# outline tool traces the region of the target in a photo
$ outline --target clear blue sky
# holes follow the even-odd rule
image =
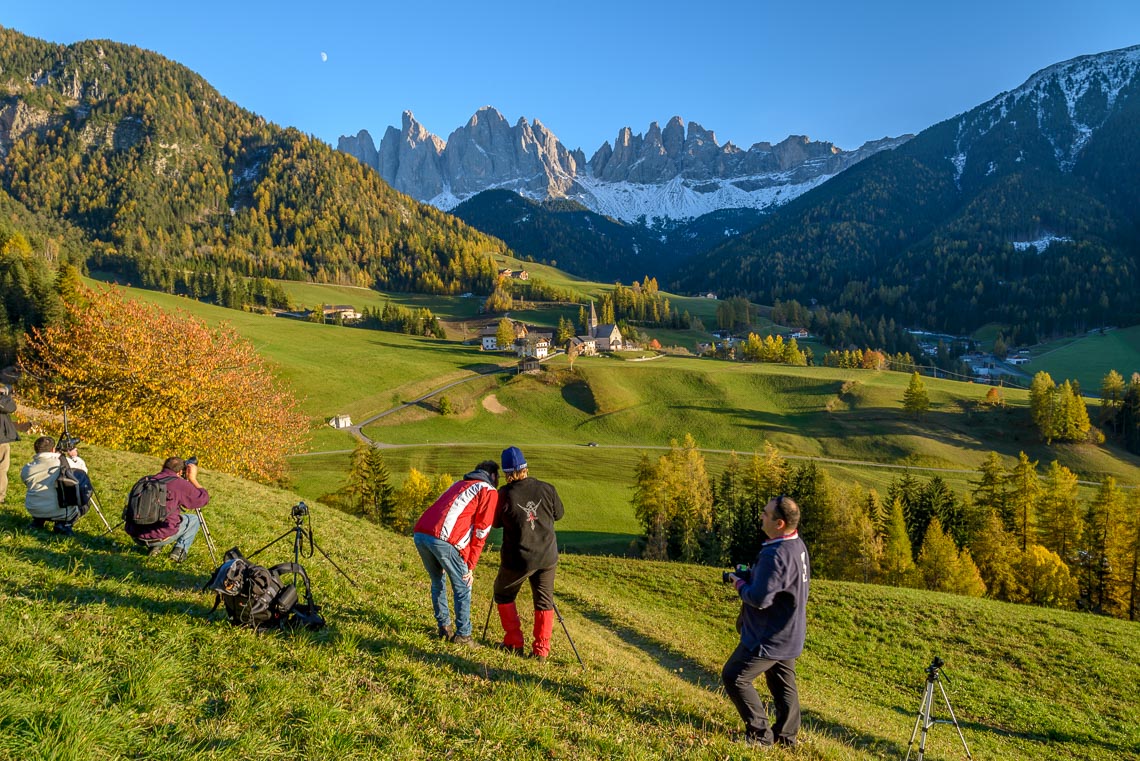
[[[852,149],[867,140],[921,130],[1018,85],[1040,68],[1077,56],[1140,44],[1140,0],[961,0],[956,3],[891,0],[788,2],[734,0],[718,3],[655,1],[551,3],[513,0],[482,2],[275,2],[199,0],[175,4],[157,0],[3,2],[0,25],[61,44],[100,37],[151,49],[198,72],[227,97],[277,123],[297,127],[335,145],[338,136],[367,128],[376,139],[409,108],[421,123],[444,139],[483,105],[494,105],[510,120],[538,118],[570,148],[581,147],[588,156],[625,125],[637,133],[678,114],[745,148],[760,140],[777,141],[795,132]]]

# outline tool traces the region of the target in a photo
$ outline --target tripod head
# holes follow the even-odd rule
[[[925,668],[927,675],[927,681],[932,682],[937,681],[940,677],[944,677],[949,683],[950,679],[944,670],[944,662],[939,656],[935,655],[930,665]]]
[[[81,440],[72,436],[69,430],[68,421],[68,405],[71,400],[70,394],[63,395],[63,428],[58,438],[56,447],[58,451],[65,452],[78,446]]]
[[[301,525],[309,514],[309,509],[305,502],[301,501],[292,507],[291,514],[297,526]]]

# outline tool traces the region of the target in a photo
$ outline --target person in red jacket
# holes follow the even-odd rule
[[[473,645],[471,614],[471,591],[474,571],[490,530],[498,500],[497,488],[499,467],[494,461],[487,460],[479,463],[474,470],[455,483],[422,514],[414,526],[414,543],[431,581],[431,596],[439,637],[461,644]],[[455,630],[451,630],[451,620],[444,579],[445,572],[450,580],[453,592],[455,612]]]

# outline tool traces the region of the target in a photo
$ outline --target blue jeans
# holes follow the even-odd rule
[[[197,512],[181,513],[179,526],[175,534],[163,540],[155,542],[138,542],[149,549],[173,544],[187,553],[195,540],[201,525],[201,520]]]
[[[424,533],[414,533],[414,543],[431,580],[431,593],[434,615],[439,627],[448,627],[451,622],[444,579],[445,572],[450,579],[453,592],[457,635],[471,636],[472,626],[470,614],[471,598],[471,589],[462,577],[469,572],[467,566],[456,548],[448,542]]]

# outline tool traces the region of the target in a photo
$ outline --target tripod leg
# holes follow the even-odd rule
[[[91,498],[91,505],[105,526],[108,533],[112,530],[112,528],[100,507],[94,493]]]
[[[909,761],[910,755],[921,724],[923,723],[926,694],[924,688],[924,691],[920,707],[908,745],[907,755],[903,761]]]
[[[905,761],[909,761],[913,746],[920,727],[922,731],[917,759],[922,761],[924,756],[926,739],[929,728],[932,723],[930,719],[930,713],[933,694],[933,683],[928,680],[924,689],[917,718],[909,741]]]
[[[943,685],[939,681],[939,687],[946,706],[950,714],[953,723],[958,733],[963,745],[967,759],[973,760],[963,734],[955,715]]]
[[[295,529],[290,529],[278,537],[252,553],[246,556],[246,559],[251,559],[262,552],[283,539],[290,534],[294,533]]]
[[[933,681],[928,681],[925,689],[923,706],[924,718],[918,756],[917,757],[918,761],[923,761],[929,729],[933,726],[934,722],[932,718],[933,690]]]
[[[357,583],[342,569],[335,562],[314,540],[310,531],[308,534],[311,545],[314,546],[353,587],[358,587]]]
[[[215,547],[203,514],[200,509],[197,512],[209,553],[214,565],[217,566],[218,564]]]
[[[554,610],[560,624],[561,624],[574,653],[581,666],[585,668],[584,663],[567,628],[563,617],[558,608],[556,603],[553,604]]]

